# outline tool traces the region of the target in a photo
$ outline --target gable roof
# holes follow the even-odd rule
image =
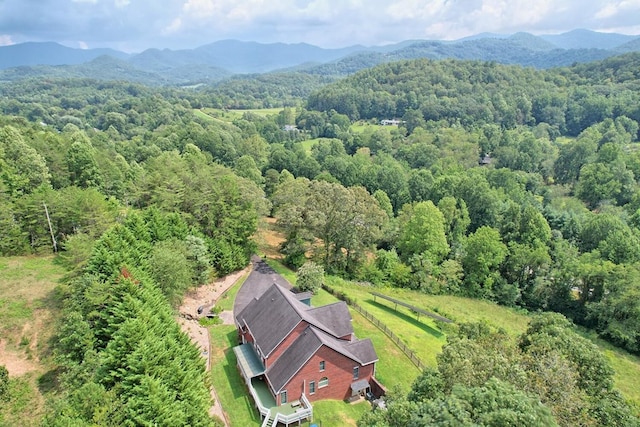
[[[236,317],[237,324],[248,328],[254,338],[255,344],[260,350],[264,356],[269,356],[274,349],[288,336],[299,323],[303,321],[338,338],[353,334],[351,317],[345,302],[342,301],[318,308],[311,307],[299,301],[293,293],[274,282],[264,293],[251,301],[246,306]]]
[[[351,322],[351,317],[345,302],[341,301],[327,305],[318,307],[311,307],[306,312],[306,319],[313,319],[314,322],[307,320],[311,323],[324,325],[327,330],[337,337],[342,337],[353,333],[353,328]]]
[[[338,339],[310,325],[267,370],[266,375],[275,393],[279,393],[289,381],[309,360],[323,345],[328,347],[352,360],[362,366],[376,362],[378,358],[373,347],[372,343],[369,339],[349,341]]]
[[[322,342],[316,334],[312,333],[312,328],[310,327],[302,333],[276,361],[267,371],[266,375],[275,393],[279,393],[288,382],[307,362],[318,350],[322,346]]]
[[[255,340],[255,344],[260,350],[264,356],[268,356],[293,330],[302,320],[302,318],[299,313],[293,306],[292,301],[303,304],[292,298],[290,299],[285,297],[284,293],[291,293],[276,284],[272,284],[259,298],[252,300],[236,318],[239,325],[246,325]]]

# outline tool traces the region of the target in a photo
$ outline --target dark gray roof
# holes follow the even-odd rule
[[[357,381],[356,381],[351,384],[351,390],[354,392],[358,392],[362,390],[364,390],[370,387],[370,385],[367,379],[362,379]]]
[[[304,305],[293,298],[293,294],[276,284],[272,284],[258,299],[252,300],[236,318],[237,323],[242,326],[246,325],[254,338],[255,343],[265,356],[269,355],[291,332],[301,321],[302,319],[297,309],[293,307],[292,302]],[[291,298],[287,298],[285,294],[291,294]]]
[[[291,345],[266,372],[266,375],[275,392],[278,394],[287,383],[306,363],[318,349],[322,346],[322,342],[314,332],[310,326]]]
[[[309,291],[304,291],[306,292],[298,292],[294,293],[295,298],[300,301],[312,298],[313,294],[313,293]]]
[[[315,329],[314,331],[323,344],[346,356],[362,365],[366,365],[377,361],[378,358],[372,343],[369,339],[360,340],[356,339],[350,341],[338,339],[320,330]]]
[[[362,365],[366,365],[378,361],[377,356],[370,340],[338,339],[345,336],[352,336],[353,330],[350,313],[346,304],[342,301],[317,308],[311,307],[299,301],[297,296],[290,291],[291,285],[256,256],[253,260],[253,271],[245,281],[236,298],[234,309],[237,325],[247,326],[254,338],[256,345],[265,356],[269,355],[293,330],[302,320],[310,325],[269,368],[266,374],[277,393],[289,381],[318,349],[323,344]]]
[[[335,303],[319,307],[308,309],[306,313],[321,324],[325,326],[325,329],[337,337],[341,337],[353,333],[353,328],[351,322],[351,318],[346,302],[340,301]]]

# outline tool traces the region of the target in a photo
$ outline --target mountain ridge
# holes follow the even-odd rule
[[[410,40],[379,46],[354,45],[341,48],[327,49],[305,43],[264,43],[235,40],[220,40],[193,48],[176,50],[151,48],[136,54],[129,54],[109,49],[75,49],[52,42],[30,42],[8,46],[0,46],[0,80],[15,80],[22,77],[57,76],[102,78],[139,81],[154,85],[175,85],[206,82],[212,83],[234,74],[256,74],[276,72],[301,72],[313,74],[346,75],[367,67],[394,60],[423,58],[438,59],[449,58],[492,61],[538,68],[549,68],[599,60],[627,52],[640,51],[640,37],[614,33],[602,33],[581,29],[553,35],[535,35],[523,32],[507,35],[485,33],[452,41],[440,40]],[[114,58],[112,62],[106,61],[103,69],[91,62],[104,55]]]

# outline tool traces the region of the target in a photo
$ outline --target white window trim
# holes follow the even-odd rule
[[[326,387],[329,385],[329,381],[328,377],[324,377],[320,379],[318,383],[318,389]]]

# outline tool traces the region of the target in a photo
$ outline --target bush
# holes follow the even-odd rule
[[[0,401],[7,401],[9,396],[9,380],[8,371],[4,365],[0,365]]]
[[[324,279],[324,270],[322,266],[310,261],[308,261],[299,268],[296,274],[296,279],[297,288],[301,291],[309,291],[314,293],[322,286]]]

